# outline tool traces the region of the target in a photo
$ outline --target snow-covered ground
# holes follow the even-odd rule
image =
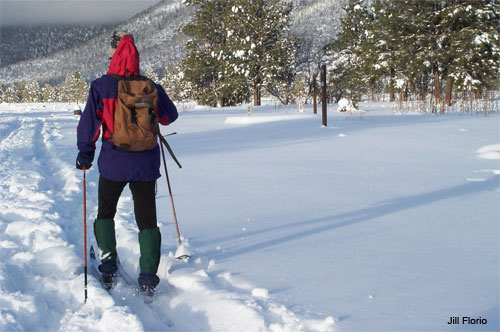
[[[181,113],[178,122],[162,130],[166,134],[175,131],[179,134],[167,138],[184,168],[178,169],[170,158],[169,169],[180,228],[193,257],[188,263],[175,261],[176,237],[165,178],[158,180],[158,213],[163,237],[159,295],[152,305],[143,304],[123,282],[108,295],[93,276],[89,277],[89,300],[84,305],[82,172],[75,169],[77,118],[68,104],[0,104],[0,331],[407,331],[499,331],[500,114],[473,116],[464,114],[434,115],[393,115],[389,103],[363,103],[358,115],[338,113],[331,107],[328,127],[321,127],[321,118],[310,111],[299,113],[290,108],[260,107],[248,115],[246,107],[211,110],[193,108]],[[119,255],[128,274],[137,276],[139,251],[130,193],[125,189],[116,218]],[[94,168],[87,172],[88,238],[93,243],[92,221],[96,214],[98,171]],[[451,317],[486,318],[486,325],[448,324]]]

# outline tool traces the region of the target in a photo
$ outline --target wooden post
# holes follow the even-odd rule
[[[394,77],[395,75],[394,70],[392,67],[390,70],[390,77],[389,90],[390,94],[389,99],[390,102],[394,102],[395,101],[394,86]]]
[[[445,105],[447,106],[451,106],[452,104],[452,98],[453,82],[453,78],[448,78],[447,80],[446,91],[445,96],[446,94],[445,101]]]
[[[327,125],[327,94],[326,73],[326,65],[322,65],[321,68],[321,77],[322,97],[322,125],[326,127]]]
[[[254,94],[254,106],[261,106],[260,90],[258,85],[256,84],[258,83],[254,83],[254,88],[253,86]]]
[[[317,114],[317,83],[316,85],[317,74],[313,74],[313,108],[314,114]]]

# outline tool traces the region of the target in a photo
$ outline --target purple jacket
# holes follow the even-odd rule
[[[98,160],[99,171],[104,178],[114,181],[154,181],[160,177],[160,150],[158,145],[151,150],[138,152],[125,151],[114,146],[111,140],[111,132],[113,132],[114,113],[117,103],[118,91],[118,81],[115,77],[105,75],[91,83],[87,104],[83,112],[77,128],[77,145],[80,152],[89,153],[96,149],[95,143],[100,136],[101,126],[103,130],[102,145]],[[178,117],[177,109],[164,90],[160,85],[156,84],[158,96],[158,117],[160,124],[167,125],[175,121]]]

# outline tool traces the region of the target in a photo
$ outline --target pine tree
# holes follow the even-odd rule
[[[303,112],[305,103],[308,96],[309,91],[308,86],[308,78],[304,75],[296,75],[292,91],[293,97],[299,111],[299,112]]]
[[[350,99],[356,99],[356,96],[350,92],[357,91],[357,81],[353,79],[353,74],[356,70],[357,64],[357,59],[349,50],[343,50],[337,51],[333,45],[333,49],[330,51],[329,60],[328,71],[327,92],[328,96],[332,96],[336,104],[341,98],[346,97]],[[320,84],[317,80],[316,85]]]
[[[26,90],[27,83],[25,80],[21,80],[21,81],[16,84],[15,84],[17,95],[17,101],[15,102],[23,102],[23,100],[27,99],[27,94],[25,90]]]
[[[56,102],[62,102],[66,101],[65,96],[65,91],[64,86],[62,83],[58,85],[56,85],[52,87],[54,91],[55,99]]]
[[[59,87],[60,94],[60,100],[62,101],[79,103],[81,101],[83,102],[86,95],[87,89],[88,91],[88,86],[80,72],[74,72],[73,75],[66,77],[65,81],[61,83]]]
[[[372,58],[376,60],[372,66],[376,76],[383,77],[388,77],[387,87],[390,94],[390,101],[395,101],[395,90],[401,89],[409,85],[407,75],[408,71],[408,67],[415,59],[415,55],[411,47],[413,41],[408,37],[415,32],[412,27],[413,23],[408,22],[407,7],[408,1],[404,0],[398,1],[376,0],[371,8],[374,16],[375,21],[372,27],[373,41]]]
[[[80,101],[84,103],[87,96],[87,93],[89,89],[89,85],[88,85],[83,77],[80,72],[75,72],[74,77],[75,82],[76,98],[76,102],[79,103]]]
[[[499,5],[491,0],[459,0],[441,1],[437,0],[415,1],[409,0],[391,1],[377,0],[374,6],[377,17],[376,39],[382,42],[375,52],[380,59],[388,60],[391,77],[403,81],[406,88],[412,87],[423,98],[431,86],[436,104],[442,104],[442,82],[446,81],[446,103],[451,104],[451,93],[453,82],[460,87],[471,85],[477,91],[493,82],[498,75],[499,61],[499,24]]]
[[[42,101],[48,103],[57,101],[57,97],[55,89],[49,84],[47,82],[42,88],[41,93],[41,97]]]
[[[0,103],[4,102],[3,101],[4,95],[3,87],[1,83],[0,84]]]
[[[160,84],[164,89],[167,93],[171,99],[179,101],[184,100],[190,98],[189,92],[190,90],[186,80],[184,80],[184,73],[180,70],[178,66],[170,66],[165,72],[164,77],[160,80]]]
[[[148,78],[152,80],[154,82],[158,82],[159,80],[158,76],[155,71],[154,71],[152,67],[148,67],[148,68],[144,73],[143,75]]]
[[[186,0],[185,4],[197,6],[193,20],[183,28],[183,32],[191,39],[186,43],[187,55],[180,65],[185,78],[192,86],[192,94],[200,104],[204,104],[221,106],[234,104],[244,101],[246,97],[241,85],[234,84],[239,80],[241,81],[241,74],[236,73],[228,61],[233,55],[227,44],[227,32],[228,21],[231,11],[230,0]]]
[[[437,0],[412,2],[408,0],[401,1],[401,11],[406,14],[402,23],[404,29],[403,40],[405,43],[402,48],[406,53],[400,57],[400,61],[399,68],[404,72],[407,65],[406,76],[409,84],[418,84],[421,79],[426,80],[428,76],[432,78],[432,85],[436,104],[440,106],[442,98],[441,83],[445,75],[445,69],[447,65],[447,55],[449,51],[449,45],[446,41],[446,33],[442,24],[441,12],[446,5],[446,2]]]
[[[191,38],[186,47],[188,54],[181,64],[185,79],[190,83],[194,90],[193,95],[203,103],[222,105],[234,105],[248,100],[252,88],[254,92],[254,105],[260,105],[260,90],[264,87],[273,94],[285,100],[290,96],[295,70],[295,44],[288,30],[288,18],[292,7],[278,0],[265,1],[261,0],[187,0],[189,5],[198,5],[194,20],[184,28],[183,32]]]
[[[462,1],[454,0],[448,2],[441,14],[443,27],[447,33],[446,38],[449,45],[448,64],[446,69],[447,79],[447,102],[451,101],[451,89],[454,84],[460,91],[469,90],[479,92],[484,88],[494,85],[500,71],[500,24],[500,4],[496,1],[479,0],[469,1]]]
[[[254,97],[254,105],[260,105],[261,88],[264,87],[275,96],[289,97],[291,91],[295,73],[295,65],[296,43],[289,30],[289,16],[292,9],[291,4],[282,2],[278,0],[234,0],[231,9],[229,36],[230,47],[236,53],[235,62],[235,69],[245,74],[245,78],[251,83]]]
[[[376,71],[374,70],[375,64],[378,60],[373,52],[375,40],[373,31],[374,17],[367,7],[366,0],[350,0],[345,9],[346,15],[341,21],[342,27],[342,31],[337,42],[331,46],[333,53],[331,57],[333,59],[330,71],[329,80],[332,86],[335,99],[338,100],[343,96],[351,99],[355,104],[361,99],[361,94],[366,86],[373,85],[378,76],[375,75]]]
[[[390,92],[390,100],[395,101],[394,93],[397,89],[400,93],[400,97],[405,99],[410,90],[415,90],[422,97],[427,93],[429,77],[433,77],[437,88],[442,75],[443,51],[439,43],[440,28],[439,21],[439,11],[443,1],[430,0],[422,1],[402,0],[398,1],[376,0],[373,5],[372,9],[375,21],[372,27],[373,42],[372,53],[374,72],[371,77],[389,77],[388,87]],[[436,88],[436,95],[440,97],[440,91]]]
[[[59,97],[59,101],[66,102],[70,102],[68,101],[74,100],[74,96],[73,92],[74,92],[71,88],[71,77],[67,76],[64,81],[59,84],[58,87]]]
[[[350,0],[346,10],[346,16],[342,21],[343,31],[340,35],[332,56],[331,82],[337,96],[347,91],[352,91],[355,86],[374,86],[382,80],[387,80],[393,102],[394,91],[399,90],[401,100],[407,98],[410,93],[416,93],[420,98],[424,98],[428,92],[433,92],[433,101],[439,106],[451,103],[452,88],[473,91],[479,94],[482,89],[498,84],[498,74],[500,70],[500,29],[499,20],[500,4],[493,0],[451,0],[447,1],[435,0],[373,0],[370,9],[365,5],[366,1],[358,0]],[[445,99],[442,92],[446,81]]]
[[[165,74],[163,77],[159,82],[159,83],[170,97],[172,100],[172,97],[173,93],[169,93],[169,90],[171,90],[170,85],[171,87],[172,82],[171,73],[169,76],[169,71],[174,71],[170,68],[168,68],[165,70]],[[179,71],[177,66],[173,66],[176,68],[176,71]]]
[[[22,98],[21,101],[24,102],[39,102],[40,100],[40,90],[39,85],[37,81],[31,81],[26,84],[22,94]]]
[[[3,98],[6,103],[17,103],[21,100],[20,99],[18,95],[18,91],[17,88],[15,84],[10,84],[12,85],[8,86],[4,94],[4,96]]]

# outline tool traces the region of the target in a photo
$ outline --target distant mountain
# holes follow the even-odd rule
[[[76,40],[73,33],[68,32],[68,43],[56,46],[66,49],[34,59],[30,59],[0,67],[0,83],[7,84],[23,80],[36,80],[40,82],[59,82],[76,71],[80,72],[87,80],[92,80],[104,74],[109,63],[106,53],[109,43],[109,39],[113,30],[124,30],[134,35],[141,58],[141,71],[151,67],[158,73],[162,74],[165,68],[177,64],[183,57],[185,52],[183,46],[187,38],[182,32],[182,27],[191,20],[194,9],[183,4],[183,0],[164,0],[126,21],[113,27],[101,27],[102,31],[94,37],[90,35],[99,31],[95,30],[81,33],[91,39],[79,42],[75,45],[70,42]],[[340,27],[339,19],[343,12],[341,7],[348,0],[291,0],[294,6],[292,32],[297,36],[311,40],[311,46],[313,50],[320,49],[322,45],[331,41],[336,35]],[[33,48],[35,54],[41,54],[38,47],[40,40],[33,35],[34,40],[28,52]]]
[[[302,71],[310,71],[315,69],[319,63],[324,61],[324,46],[333,42],[337,37],[341,30],[341,24],[340,20],[345,14],[343,7],[347,4],[348,0],[292,0],[294,9],[291,15],[292,22],[291,31],[293,35],[299,39],[301,47],[298,55],[298,59],[300,64],[298,69]]]
[[[26,60],[34,59],[81,44],[104,32],[109,26],[66,25],[65,25],[44,25],[40,26],[14,26],[0,27],[0,34],[1,38],[0,49],[0,66],[4,66]]]
[[[308,37],[315,37],[320,40],[327,41],[336,37],[341,30],[340,19],[345,13],[343,7],[347,4],[348,0],[295,0],[294,7],[292,14],[292,27],[291,29],[294,34],[305,37],[314,31],[319,35]]]
[[[193,9],[184,5],[182,0],[164,0],[119,25],[104,29],[102,33],[85,42],[59,52],[48,55],[40,58],[23,61],[0,68],[0,82],[6,84],[23,80],[36,80],[40,82],[59,82],[76,71],[80,72],[87,80],[92,80],[105,73],[109,62],[106,52],[109,44],[109,40],[113,30],[123,30],[133,34],[137,42],[137,47],[141,55],[141,66],[142,70],[152,67],[157,70],[162,69],[177,62],[184,54],[183,45],[185,38],[181,31],[183,25],[190,21]]]

